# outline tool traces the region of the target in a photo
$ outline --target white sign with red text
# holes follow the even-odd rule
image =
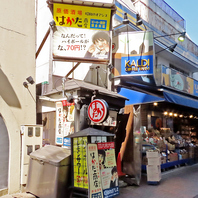
[[[107,118],[108,114],[108,105],[104,100],[100,99],[95,99],[97,100],[93,100],[90,104],[88,108],[88,116],[91,121],[95,123],[102,123]]]

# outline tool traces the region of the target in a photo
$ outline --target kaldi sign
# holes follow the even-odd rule
[[[109,109],[108,108],[108,103],[107,105],[106,101],[99,99],[95,99],[97,100],[93,100],[90,104],[88,108],[88,116],[91,121],[95,123],[101,123],[108,117],[108,113]]]

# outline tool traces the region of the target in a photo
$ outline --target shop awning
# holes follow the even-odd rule
[[[119,94],[124,96],[128,98],[130,100],[125,102],[126,105],[135,104],[139,104],[157,102],[168,102],[180,105],[185,106],[192,108],[198,109],[198,97],[197,99],[183,94],[163,89],[162,88],[161,95],[160,94],[159,97],[155,95],[155,96],[151,94],[147,94],[145,93],[127,89],[125,88],[120,88]]]
[[[189,107],[198,109],[198,99],[193,98],[188,96],[185,96],[181,94],[175,93],[168,91],[163,91],[163,94],[165,101],[177,104],[184,106],[188,106]]]

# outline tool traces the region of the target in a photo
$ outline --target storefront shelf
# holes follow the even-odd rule
[[[161,164],[161,169],[164,169],[172,167],[179,165],[186,164],[190,164],[191,160],[192,159],[184,159],[180,160],[171,162],[166,162],[168,163]],[[146,165],[142,165],[142,170],[145,171],[146,171]]]

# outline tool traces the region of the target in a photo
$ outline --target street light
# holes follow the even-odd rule
[[[181,32],[183,33],[180,32],[178,33],[170,34],[159,36],[154,37],[154,39],[164,37],[173,35],[177,35],[180,34],[180,36],[178,38],[179,41],[182,42],[185,40],[185,36],[186,32]]]

